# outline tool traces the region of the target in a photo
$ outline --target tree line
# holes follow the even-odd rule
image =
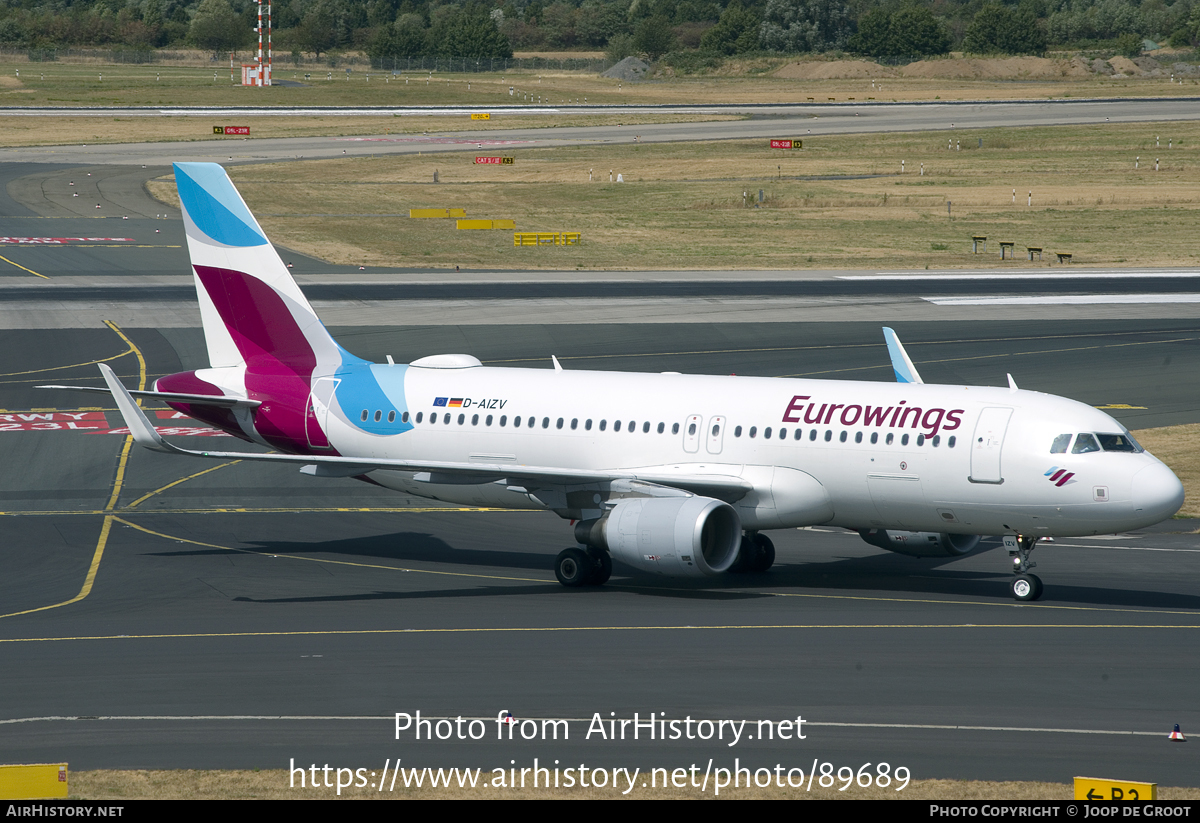
[[[878,58],[938,55],[954,49],[976,54],[1041,54],[1049,48],[1107,48],[1132,54],[1141,51],[1143,38],[1192,48],[1200,44],[1200,0],[1016,0],[646,0],[365,0],[286,0],[273,4],[273,45],[277,55],[305,53],[319,57],[343,50],[365,51],[373,57],[443,57],[489,59],[512,57],[513,50],[604,50],[614,59],[633,54],[656,60],[670,53],[720,57],[743,54],[849,52]],[[39,49],[70,46],[102,46],[141,49],[189,46],[219,54],[249,49],[256,41],[257,5],[249,0],[0,0],[0,45]]]

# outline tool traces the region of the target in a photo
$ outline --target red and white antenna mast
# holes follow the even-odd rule
[[[271,47],[271,5],[270,0],[257,0],[258,22],[257,28],[258,40],[257,65],[257,85],[264,86],[271,85],[272,54]],[[263,17],[263,9],[266,5],[266,59],[264,65],[264,51],[263,38],[264,34]]]

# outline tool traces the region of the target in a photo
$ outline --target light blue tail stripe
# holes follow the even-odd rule
[[[268,241],[258,228],[254,219],[221,166],[211,163],[174,163],[177,187],[183,207],[194,224],[211,239],[226,246],[245,247],[265,245]]]

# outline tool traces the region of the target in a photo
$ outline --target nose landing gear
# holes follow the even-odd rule
[[[1043,592],[1043,584],[1039,577],[1029,572],[1036,564],[1030,561],[1030,555],[1039,538],[1022,535],[1006,535],[1003,541],[1013,563],[1014,577],[1010,586],[1013,597],[1018,601],[1029,602],[1038,600]]]

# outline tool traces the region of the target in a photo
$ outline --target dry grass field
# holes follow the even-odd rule
[[[170,799],[338,799],[336,789],[290,788],[288,770],[238,771],[187,771],[95,771],[73,772],[70,776],[71,797],[95,800]],[[811,791],[796,789],[722,789],[720,799],[887,799],[910,800],[1070,800],[1073,794],[1071,785],[1058,783],[915,780],[904,790],[853,787],[844,792],[814,785]],[[456,786],[449,789],[414,788],[380,792],[369,788],[342,790],[341,799],[568,799],[714,799],[711,785],[708,791],[637,787],[626,796],[618,789],[495,789],[489,788],[461,789]],[[1160,788],[1158,796],[1163,800],[1200,800],[1200,789]],[[485,769],[484,778],[491,777]]]
[[[513,166],[475,166],[471,154],[404,156],[234,167],[231,176],[270,236],[281,245],[341,264],[526,269],[627,269],[1024,268],[1056,265],[1054,252],[1074,254],[1074,263],[1092,266],[1188,266],[1200,260],[1194,229],[1200,198],[1200,123],[1164,123],[986,130],[954,133],[806,136],[803,150],[772,150],[762,141],[592,146],[505,150],[517,159]],[[454,221],[390,217],[423,208],[464,207],[471,218],[514,218],[518,231],[580,231],[584,239],[578,247],[514,247],[511,231],[456,231]],[[170,202],[175,196],[170,179],[151,183],[152,192]],[[1019,259],[1000,262],[997,242],[1015,242]],[[988,235],[989,254],[971,254],[971,236]],[[1043,247],[1043,260],[1026,261],[1026,246]],[[623,175],[624,183],[609,183],[610,172]]]

